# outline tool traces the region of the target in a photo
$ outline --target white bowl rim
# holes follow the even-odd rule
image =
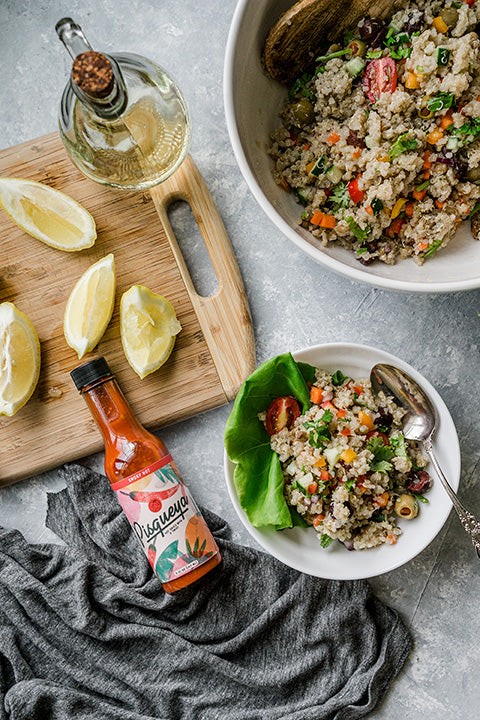
[[[283,563],[300,572],[327,579],[344,580],[355,580],[378,576],[396,569],[404,565],[420,554],[435,538],[444,526],[452,510],[451,501],[446,497],[448,509],[433,535],[415,549],[415,552],[407,557],[401,556],[396,561],[394,551],[391,556],[392,562],[373,574],[351,573],[347,575],[340,573],[333,575],[323,575],[318,572],[308,573],[300,563],[286,562],[284,557],[266,542],[260,528],[254,527],[249,521],[244,510],[240,505],[233,482],[233,471],[235,464],[228,457],[224,449],[224,472],[228,492],[237,515],[248,532],[264,550]],[[292,352],[294,359],[308,352],[316,352],[320,350],[337,350],[346,349],[350,351],[360,349],[380,356],[379,362],[389,362],[409,372],[422,386],[429,395],[437,410],[441,410],[441,417],[448,420],[452,431],[452,445],[449,451],[455,471],[449,478],[450,485],[456,493],[459,487],[461,471],[461,459],[460,448],[457,431],[449,410],[439,393],[427,379],[407,362],[387,351],[373,346],[357,343],[339,342],[308,346]]]
[[[237,163],[254,197],[267,216],[288,239],[304,252],[317,262],[324,265],[333,271],[360,282],[390,290],[431,294],[447,293],[478,289],[480,285],[480,276],[461,281],[443,282],[412,282],[371,275],[365,270],[345,266],[342,262],[319,250],[308,243],[291,228],[271,205],[251,170],[242,146],[235,118],[233,95],[233,81],[234,57],[237,37],[246,8],[252,0],[238,0],[232,19],[228,36],[225,53],[223,80],[224,107],[228,133]]]

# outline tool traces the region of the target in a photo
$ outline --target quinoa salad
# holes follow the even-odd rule
[[[317,57],[315,71],[302,75],[289,90],[289,98],[281,112],[282,126],[273,133],[269,152],[275,163],[273,172],[276,183],[294,194],[301,207],[298,223],[313,234],[324,247],[333,241],[352,251],[364,266],[377,260],[392,265],[397,259],[412,256],[417,265],[432,257],[452,240],[461,221],[473,216],[480,207],[480,41],[477,33],[480,16],[479,0],[419,0],[394,13],[389,21],[366,17],[344,37],[343,43],[330,45]]]
[[[386,544],[395,545],[402,531],[397,524],[397,518],[414,519],[419,511],[419,503],[428,502],[424,495],[430,488],[432,483],[429,473],[424,469],[428,462],[421,452],[418,443],[405,439],[401,431],[401,420],[405,411],[382,393],[374,398],[369,380],[364,379],[354,380],[344,376],[339,369],[332,375],[322,369],[316,369],[316,379],[310,390],[312,406],[302,415],[295,398],[277,398],[260,418],[270,435],[270,446],[279,457],[284,478],[284,494],[286,500],[316,532],[322,547],[327,547],[335,540],[339,540],[349,550],[361,550]]]

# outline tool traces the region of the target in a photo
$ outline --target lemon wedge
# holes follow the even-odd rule
[[[77,352],[79,358],[94,348],[99,342],[105,331],[113,313],[115,296],[115,274],[114,257],[111,253],[89,267],[78,280],[69,297],[64,316],[64,334],[68,345]]]
[[[128,362],[141,379],[161,367],[169,357],[174,347],[176,335],[180,332],[181,326],[177,318],[173,307],[165,298],[152,292],[144,286],[135,285],[123,294],[120,306],[120,327],[123,349]]]
[[[6,213],[19,227],[32,236],[52,247],[69,252],[81,250],[90,247],[95,243],[96,231],[94,219],[87,210],[67,195],[41,183],[24,179],[0,178],[0,205]]]
[[[21,312],[11,302],[2,302],[0,306],[0,415],[12,416],[26,403],[31,396],[37,384],[40,370],[40,344],[35,328],[27,316]]]

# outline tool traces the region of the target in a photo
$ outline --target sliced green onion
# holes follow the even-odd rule
[[[335,52],[328,55],[320,56],[316,58],[316,62],[325,62],[331,59],[343,56],[343,55],[351,53],[351,51],[347,48],[340,51]]]
[[[420,185],[416,187],[416,191],[420,192],[421,191],[427,188],[431,183],[431,181],[429,180],[427,180]]]

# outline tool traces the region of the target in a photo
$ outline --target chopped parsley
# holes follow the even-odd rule
[[[455,98],[454,94],[440,92],[437,96],[428,99],[427,106],[430,111],[435,112],[445,109],[451,108]]]
[[[344,376],[341,370],[337,370],[333,373],[332,378],[332,382],[334,386],[338,386],[343,385],[344,381],[348,379],[348,376]]]
[[[480,202],[477,202],[474,207],[471,213],[470,214],[470,218],[480,210]]]
[[[351,478],[345,481],[345,486],[349,492],[355,484],[357,478]]]
[[[408,131],[399,136],[393,144],[389,153],[391,159],[394,159],[403,153],[409,150],[414,150],[417,146],[417,140],[414,138],[410,138]]]
[[[289,100],[292,102],[298,94],[309,99],[313,99],[313,94],[306,86],[312,77],[309,73],[303,73],[294,83],[291,87],[288,92]]]
[[[402,433],[398,432],[398,433],[390,438],[390,445],[393,449],[395,456],[408,457],[405,444],[405,439]]]
[[[371,50],[367,51],[366,56],[367,59],[378,59],[382,56],[383,52],[380,48],[380,50]]]
[[[350,216],[345,219],[355,237],[361,241],[365,241],[368,237],[370,233],[370,229],[362,229],[358,224],[353,218],[354,217]]]
[[[384,445],[381,437],[377,436],[372,436],[367,442],[367,448],[374,456],[373,460],[370,463],[370,467],[373,472],[379,472],[388,473],[392,468],[392,464],[388,461],[392,459],[394,453],[390,445]]]
[[[310,431],[308,441],[311,446],[315,448],[323,448],[331,438],[331,433],[328,426],[329,422],[333,419],[333,413],[327,409],[320,420],[314,421],[307,421],[303,423],[304,428]]]
[[[386,520],[386,518],[385,514],[381,513],[377,513],[373,515],[372,515],[370,519],[374,522],[382,522]]]
[[[350,197],[346,183],[340,182],[335,187],[332,193],[329,198],[329,201],[334,201],[333,212],[337,212],[339,209],[348,207],[350,203]]]
[[[320,540],[320,544],[322,548],[328,548],[334,540],[334,539],[329,536],[326,534],[322,534]]]
[[[471,122],[468,122],[458,128],[452,128],[452,135],[457,136],[458,140],[460,140],[460,148],[472,142],[477,139],[480,134],[480,118],[472,118]]]

